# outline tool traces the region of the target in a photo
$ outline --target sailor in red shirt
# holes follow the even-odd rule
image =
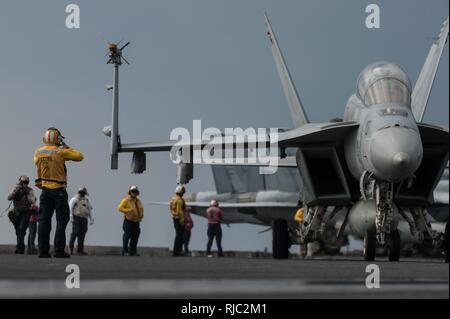
[[[208,236],[207,253],[208,257],[212,257],[211,248],[215,237],[218,250],[218,257],[223,257],[224,256],[221,243],[222,239],[222,233],[221,224],[223,217],[223,211],[219,208],[219,204],[217,200],[211,200],[210,206],[207,210],[208,226]]]
[[[35,246],[35,241],[37,233],[37,227],[39,208],[34,202],[31,206],[31,213],[29,223],[28,245],[27,250],[27,254],[30,255],[34,255],[38,253],[38,251]]]
[[[191,236],[191,231],[194,226],[193,220],[191,214],[192,208],[188,206],[187,206],[185,210],[185,222],[183,238],[183,245],[185,254],[188,255],[190,254],[189,248],[189,244]]]

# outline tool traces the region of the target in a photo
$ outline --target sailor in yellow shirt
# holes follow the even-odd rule
[[[303,207],[299,209],[298,209],[295,215],[294,220],[301,225],[303,223],[304,219],[304,209]]]
[[[118,207],[119,212],[124,213],[123,232],[124,230],[123,239],[123,248],[122,255],[128,254],[131,256],[140,256],[137,252],[137,245],[141,230],[140,229],[140,223],[144,216],[144,209],[141,201],[138,197],[140,193],[137,186],[131,186],[126,197],[122,200]]]
[[[305,210],[302,206],[300,209],[298,209],[294,217],[294,220],[298,223],[299,227],[300,228],[304,220],[304,214]],[[299,254],[300,252],[300,256],[305,257],[307,254],[307,245],[305,244],[301,244]]]
[[[174,241],[173,256],[182,256],[183,237],[184,231],[185,217],[185,213],[186,205],[183,196],[185,192],[185,187],[181,185],[178,185],[175,190],[175,194],[172,198],[170,202],[170,210],[173,220],[176,233],[175,239]]]
[[[44,146],[36,150],[34,154],[34,162],[37,168],[37,175],[36,186],[42,189],[40,197],[40,206],[38,232],[39,258],[50,258],[49,250],[50,246],[49,240],[51,228],[51,222],[54,211],[56,210],[56,219],[57,223],[55,235],[55,252],[54,256],[57,258],[68,258],[71,256],[65,252],[66,240],[65,233],[67,225],[70,219],[70,211],[68,203],[68,195],[66,191],[67,179],[67,169],[65,163],[67,161],[83,161],[83,154],[76,150],[71,148],[64,143],[64,137],[57,128],[51,127],[45,133],[43,138]]]

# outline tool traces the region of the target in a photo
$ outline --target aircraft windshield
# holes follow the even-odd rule
[[[368,89],[364,97],[364,102],[367,106],[384,103],[399,103],[407,105],[411,105],[411,94],[409,89],[407,85],[396,79],[392,78],[383,78],[373,83]]]

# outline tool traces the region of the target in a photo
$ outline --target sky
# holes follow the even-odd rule
[[[120,108],[120,131],[123,143],[168,140],[172,129],[179,127],[191,128],[193,119],[201,119],[203,127],[213,126],[222,129],[229,127],[292,127],[289,112],[275,68],[264,25],[263,14],[268,13],[303,103],[311,121],[322,122],[343,114],[346,102],[355,89],[357,77],[367,64],[381,60],[399,63],[415,83],[432,43],[448,13],[449,0],[420,1],[330,0],[244,0],[152,0],[148,1],[86,0],[44,0],[38,1],[0,0],[0,143],[2,150],[0,170],[0,206],[7,208],[6,195],[23,173],[35,179],[36,170],[32,160],[33,151],[41,145],[43,132],[50,126],[61,128],[68,144],[84,153],[86,159],[80,163],[69,163],[69,196],[73,195],[80,185],[88,188],[94,208],[95,225],[90,228],[86,241],[87,245],[121,245],[122,217],[117,211],[117,206],[130,185],[139,185],[143,201],[164,201],[170,198],[175,187],[175,168],[166,153],[148,155],[146,172],[141,175],[130,175],[131,154],[120,155],[119,171],[109,170],[109,140],[102,133],[102,128],[110,124],[111,95],[105,88],[112,80],[112,67],[106,64],[106,41],[131,41],[124,54],[131,64],[121,67]],[[146,206],[139,245],[166,247],[172,246],[174,232],[168,209],[164,207]],[[447,45],[425,118],[425,122],[448,127],[449,83],[449,62]],[[262,250],[271,248],[271,233],[258,234],[264,227],[245,225],[224,227],[224,248],[232,250]],[[194,180],[188,184],[188,192],[214,190],[210,167],[196,166]],[[191,249],[204,249],[206,242],[206,221],[195,216]],[[381,11],[381,29],[369,29],[365,27],[366,6],[371,3],[379,4]],[[71,3],[79,4],[81,12],[80,29],[67,29],[65,7]],[[5,216],[0,219],[0,244],[15,243],[14,230]]]

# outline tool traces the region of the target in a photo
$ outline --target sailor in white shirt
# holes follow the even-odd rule
[[[89,195],[87,191],[86,187],[81,187],[78,191],[77,195],[72,198],[69,203],[71,220],[72,224],[72,232],[69,243],[70,253],[73,254],[74,248],[75,240],[78,239],[77,253],[80,255],[88,255],[84,251],[84,241],[88,228],[88,218],[92,226],[94,221],[92,214],[92,207],[87,196]]]

